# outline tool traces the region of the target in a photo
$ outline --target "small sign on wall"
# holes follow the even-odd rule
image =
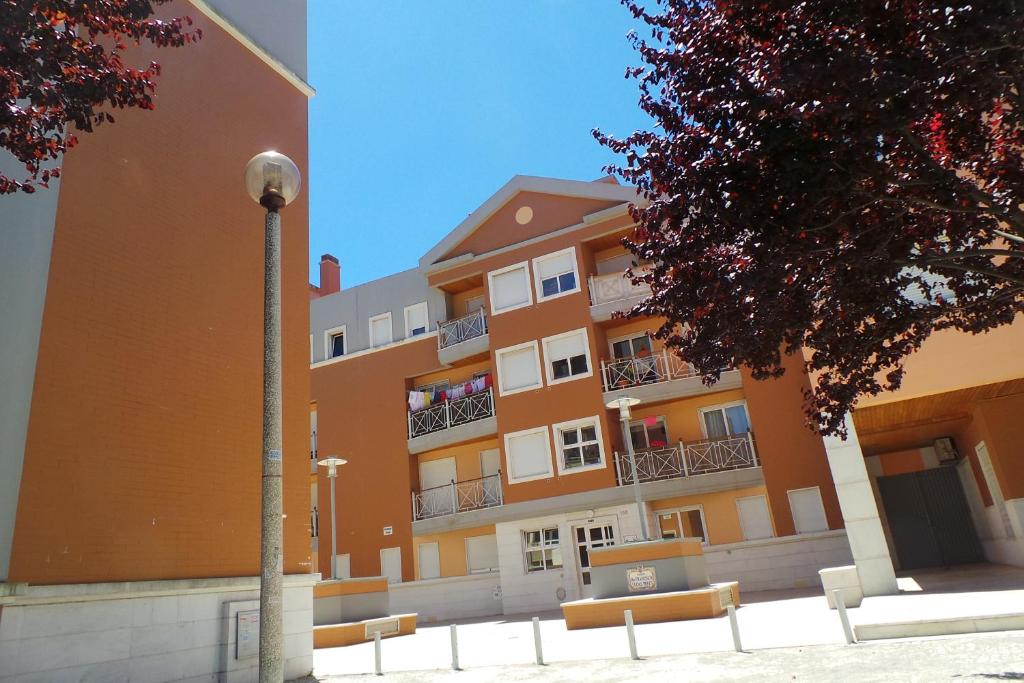
[[[657,584],[656,571],[654,567],[646,567],[641,566],[632,568],[626,570],[627,585],[629,592],[645,592],[657,589]]]
[[[385,536],[389,536],[393,535],[393,527],[391,526],[387,526],[383,527],[383,535]]]
[[[241,659],[258,656],[259,648],[260,613],[257,609],[237,612],[237,620],[236,659]]]

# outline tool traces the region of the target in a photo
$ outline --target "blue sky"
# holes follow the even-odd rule
[[[309,80],[318,93],[310,102],[310,274],[316,281],[320,254],[330,252],[341,260],[343,288],[415,266],[421,256],[516,173],[586,180],[598,178],[614,155],[598,145],[589,132],[595,126],[621,135],[646,125],[637,105],[636,83],[623,77],[625,67],[638,61],[625,36],[636,24],[626,9],[613,0],[401,0],[395,2],[315,0],[309,3]]]

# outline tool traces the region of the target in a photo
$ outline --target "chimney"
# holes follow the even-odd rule
[[[325,254],[321,255],[320,268],[319,294],[323,296],[339,292],[341,288],[341,270],[339,262],[337,258],[329,254]]]

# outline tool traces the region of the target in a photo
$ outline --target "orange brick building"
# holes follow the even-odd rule
[[[0,677],[49,671],[111,680],[143,672],[166,680],[228,673],[246,678],[257,660],[234,656],[234,613],[251,609],[259,594],[262,390],[263,210],[246,195],[241,176],[248,158],[268,148],[285,152],[305,171],[308,159],[305,2],[213,0],[175,3],[161,10],[171,16],[190,15],[204,34],[200,43],[174,50],[137,49],[129,57],[144,64],[155,58],[162,66],[155,111],[119,111],[114,125],[96,128],[65,158],[61,182],[35,195],[5,197],[0,263],[5,317],[0,373],[5,384],[0,425]],[[283,212],[283,306],[286,656],[289,677],[309,673],[312,663],[309,495],[306,450],[309,387],[306,369],[307,287],[307,202],[304,194]]]

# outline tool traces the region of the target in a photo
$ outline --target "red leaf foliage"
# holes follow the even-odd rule
[[[155,61],[145,69],[128,68],[122,59],[128,45],[137,45],[144,41],[160,47],[178,47],[202,38],[200,29],[187,30],[192,21],[188,17],[160,20],[152,18],[154,7],[170,0],[0,0],[0,145],[26,166],[26,177],[17,180],[0,174],[0,195],[21,191],[31,193],[61,173],[57,160],[78,141],[69,131],[69,124],[82,131],[91,132],[94,126],[115,121],[107,109],[132,107],[154,109],[155,78],[161,70]]]
[[[650,203],[631,209],[639,227],[627,245],[639,259],[654,261],[653,272],[642,277],[653,291],[632,313],[666,317],[656,335],[716,381],[720,368],[748,366],[758,380],[782,375],[781,353],[808,351],[807,369],[821,378],[805,403],[809,426],[827,434],[844,434],[844,416],[863,397],[900,387],[905,360],[932,333],[949,327],[976,334],[1011,322],[1024,308],[1024,99],[1024,2],[1012,0],[887,0],[883,2],[836,2],[832,0],[656,0],[645,3],[623,0],[651,37],[630,37],[644,65],[626,72],[639,83],[640,105],[656,125],[620,139],[595,130],[596,139],[625,158],[609,170],[640,188]]]

